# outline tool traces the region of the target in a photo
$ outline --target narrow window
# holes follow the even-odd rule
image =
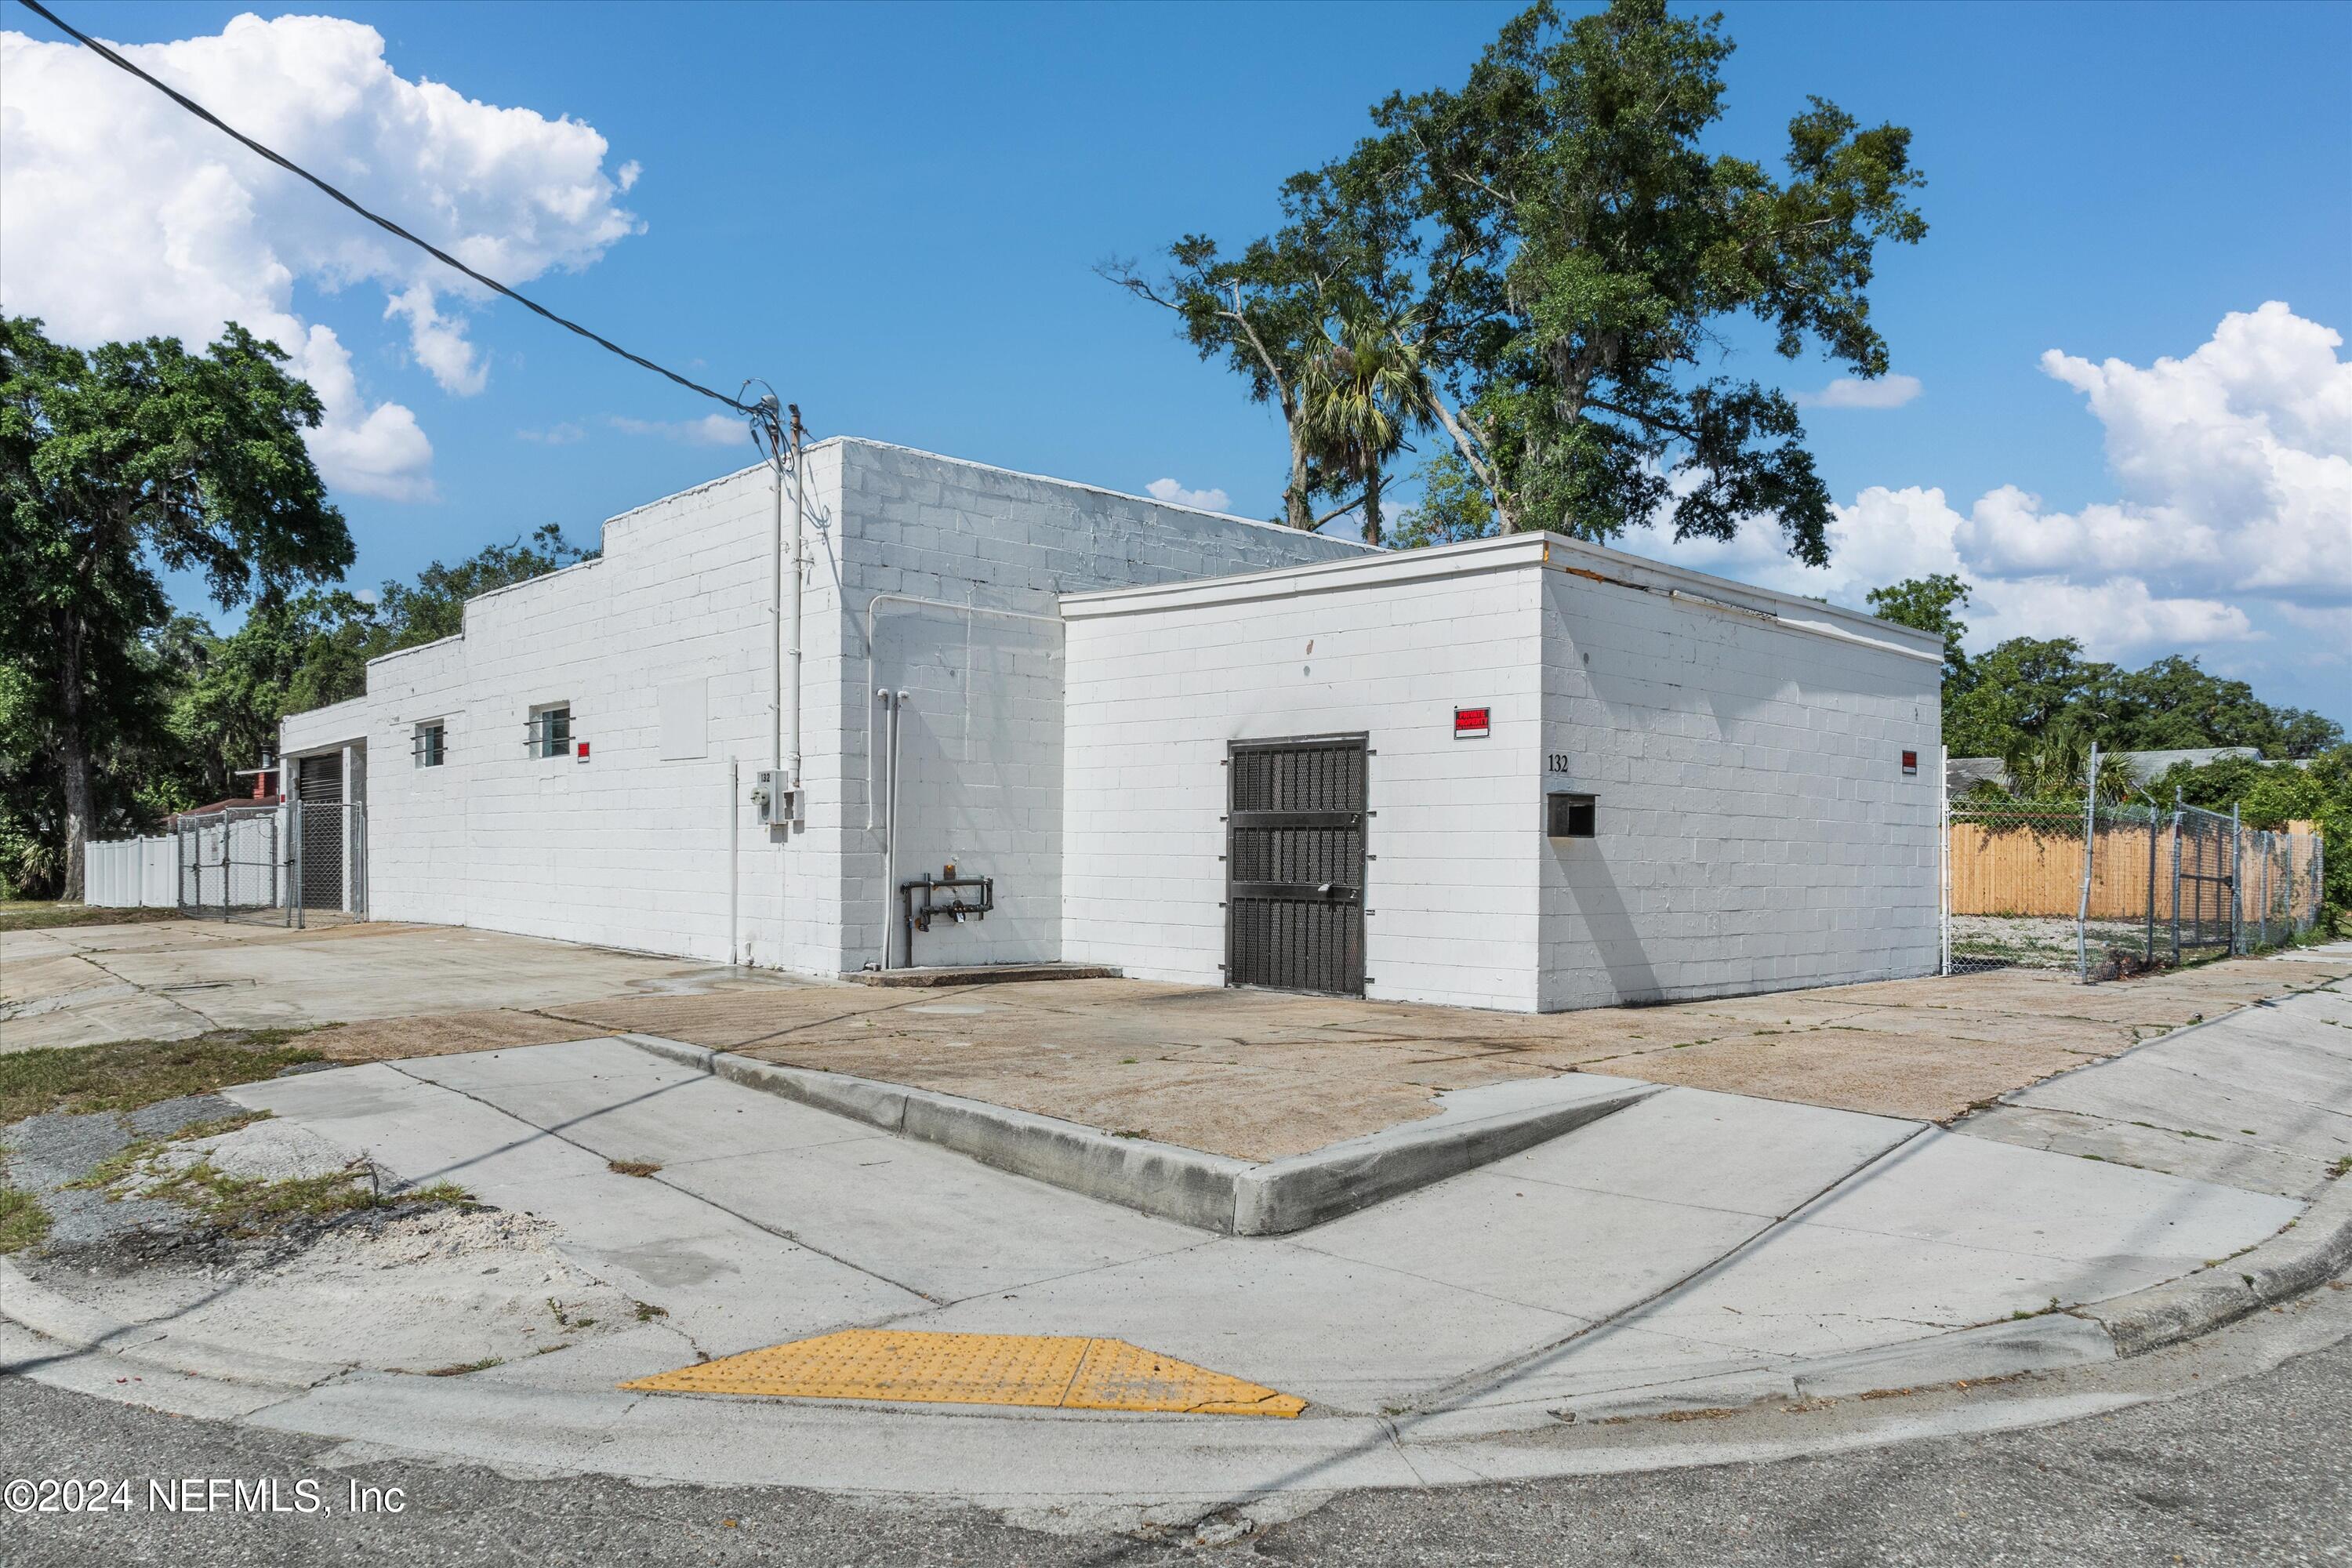
[[[437,767],[444,764],[446,754],[446,733],[444,724],[438,721],[415,725],[412,743],[413,763],[417,768]]]
[[[1548,836],[1554,838],[1591,838],[1595,837],[1596,816],[1596,797],[1590,795],[1555,793],[1548,795]]]
[[[571,748],[571,713],[568,704],[557,704],[533,710],[530,721],[530,752],[534,757],[548,758],[568,755]]]

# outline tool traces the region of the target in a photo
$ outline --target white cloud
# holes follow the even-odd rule
[[[742,417],[723,414],[712,414],[698,419],[683,421],[651,421],[619,416],[610,416],[607,422],[614,428],[626,434],[655,437],[690,445],[711,446],[750,445],[748,427]]]
[[[1923,389],[1918,378],[1906,374],[1892,374],[1872,379],[1837,378],[1819,392],[1797,395],[1795,401],[1803,405],[1840,408],[1888,409],[1902,406],[1917,397]]]
[[[440,315],[430,286],[419,281],[404,292],[392,297],[385,310],[386,319],[402,316],[410,321],[413,351],[416,359],[431,373],[445,391],[462,396],[477,395],[487,385],[488,369],[476,347],[465,340],[461,325]]]
[[[514,433],[517,438],[528,442],[553,446],[575,444],[585,438],[585,429],[577,423],[566,421],[541,429],[520,428]]]
[[[2098,364],[2053,350],[2042,357],[2043,371],[2084,394],[2106,429],[2106,456],[2128,495],[2125,505],[2158,525],[2177,521],[2216,534],[2224,580],[2242,589],[2304,600],[2317,591],[2352,598],[2352,363],[2336,358],[2342,336],[2274,301],[2225,317],[2211,340],[2184,360],[2160,358],[2145,370],[2114,358]]]
[[[407,500],[430,496],[431,446],[409,407],[366,396],[342,339],[294,310],[297,285],[331,293],[365,284],[381,288],[415,360],[456,395],[480,391],[488,367],[467,334],[466,310],[483,292],[423,253],[383,233],[84,49],[0,30],[0,204],[8,215],[0,263],[0,308],[44,318],[54,335],[78,343],[164,333],[201,346],[233,320],[284,347],[326,405],[310,447],[331,486]],[[395,74],[373,27],[331,17],[242,16],[215,36],[120,47],[124,55],[250,134],[472,265],[511,284],[590,262],[639,225],[615,200],[635,176],[634,164],[605,174],[606,142],[585,123],[468,100],[449,86]]]
[[[1230,507],[1230,496],[1222,489],[1188,489],[1173,478],[1161,478],[1150,482],[1145,488],[1148,494],[1164,503],[1218,512],[1225,511]]]
[[[2273,642],[2272,626],[2297,640],[2352,644],[2352,362],[2337,359],[2340,335],[2274,302],[2223,319],[2211,340],[2184,359],[2159,358],[2146,370],[2113,358],[2100,364],[2055,352],[2042,356],[2042,371],[2085,395],[2124,496],[2069,511],[2046,510],[2042,499],[2012,484],[1986,492],[1963,513],[1938,489],[1869,487],[1832,514],[1828,567],[1808,568],[1790,559],[1777,529],[1752,522],[1730,541],[1676,541],[1655,525],[1629,531],[1627,548],[1706,571],[1864,608],[1869,588],[1934,573],[1955,573],[1971,584],[1970,644],[1979,647],[2011,636],[2079,637],[2095,658],[2128,658]]]

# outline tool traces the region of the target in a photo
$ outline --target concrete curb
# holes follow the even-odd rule
[[[77,1354],[89,1352],[115,1356],[153,1368],[214,1382],[282,1392],[299,1392],[347,1372],[345,1364],[300,1360],[174,1336],[165,1325],[124,1323],[34,1282],[5,1259],[0,1259],[0,1317]],[[0,1365],[0,1372],[17,1370]]]
[[[927,967],[844,973],[840,978],[846,982],[883,988],[931,988],[1003,984],[1124,977],[1122,970],[1114,966],[1055,963]]]
[[[2352,1266],[2352,1176],[2332,1179],[2295,1222],[2250,1251],[2189,1278],[2074,1310],[2074,1314],[2100,1324],[2115,1340],[2119,1355],[2134,1356],[2209,1332],[2267,1306],[2313,1289]]]
[[[1297,1231],[1507,1156],[1620,1110],[1660,1091],[1660,1086],[1631,1082],[1559,1101],[1514,1106],[1491,1115],[1433,1119],[1263,1164],[1140,1138],[1121,1137],[1069,1121],[929,1090],[779,1064],[639,1033],[616,1037],[649,1052],[742,1085],[958,1152],[980,1163],[1203,1229],[1249,1237]]]

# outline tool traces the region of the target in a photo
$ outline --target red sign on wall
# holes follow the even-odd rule
[[[1474,707],[1459,707],[1454,710],[1454,732],[1456,739],[1486,737],[1490,731],[1490,710],[1486,706]]]

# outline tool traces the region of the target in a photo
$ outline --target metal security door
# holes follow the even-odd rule
[[[1233,743],[1229,755],[1226,984],[1347,994],[1364,991],[1364,910],[1367,749],[1364,736]]]
[[[299,884],[299,903],[306,910],[338,911],[346,908],[345,856],[348,837],[343,796],[343,763],[340,753],[299,759],[297,769]]]

